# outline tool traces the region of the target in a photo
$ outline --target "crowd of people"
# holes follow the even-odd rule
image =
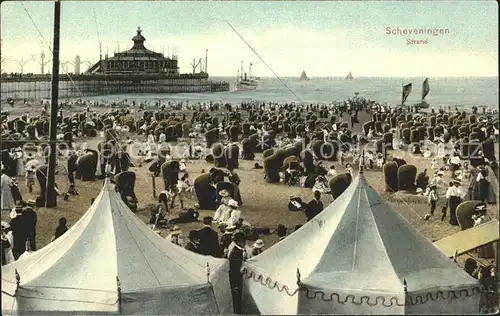
[[[202,141],[184,151],[180,157],[171,157],[166,133],[155,134],[150,127],[158,122],[154,117],[151,121],[145,120],[138,126],[137,133],[143,133],[147,139],[141,146],[140,155],[146,163],[153,162],[156,167],[149,170],[158,175],[163,162],[173,159],[178,162],[179,176],[169,180],[163,191],[159,195],[159,203],[151,215],[150,223],[155,228],[162,225],[170,230],[166,240],[198,254],[229,259],[231,283],[235,300],[235,312],[238,312],[238,297],[241,293],[239,268],[242,261],[260,254],[266,248],[262,237],[276,234],[279,241],[287,236],[288,228],[281,224],[275,228],[257,227],[245,219],[245,211],[238,196],[241,180],[234,166],[227,165],[225,170],[214,168],[208,171],[211,175],[218,172],[234,186],[234,191],[226,189],[216,190],[216,207],[213,216],[202,217],[203,227],[190,231],[185,239],[178,224],[198,220],[199,212],[194,209],[185,210],[185,200],[196,199],[195,187],[188,172],[190,160],[204,158]],[[338,120],[330,123],[322,129],[316,138],[327,142],[333,132],[339,141],[347,139],[354,145],[337,152],[336,162],[327,167],[323,166],[321,157],[312,150],[313,165],[307,165],[300,159],[280,168],[279,183],[310,188],[313,192],[313,199],[305,203],[300,196],[290,195],[287,209],[292,212],[303,212],[308,222],[324,210],[322,198],[331,193],[329,181],[344,171],[354,177],[356,166],[361,165],[370,170],[381,170],[388,156],[377,149],[360,151],[358,144],[363,139],[373,142],[384,135],[371,126],[360,133],[355,133],[352,128],[358,124],[360,111],[364,111],[370,115],[381,113],[407,113],[402,107],[390,107],[357,96],[342,102],[334,102],[329,105],[304,105],[268,103],[243,103],[234,107],[211,102],[194,104],[173,103],[161,106],[161,111],[177,109],[212,112],[225,109],[228,113],[246,111],[253,115],[268,116],[296,111],[316,113],[327,111],[326,117],[337,116]],[[430,220],[444,199],[441,222],[449,215],[449,224],[460,225],[456,212],[459,205],[466,200],[480,201],[470,216],[477,227],[491,220],[486,208],[492,197],[487,166],[494,162],[483,156],[483,162],[473,168],[461,158],[454,138],[448,140],[441,137],[433,141],[426,139],[420,140],[420,147],[423,157],[430,158],[431,182],[426,169],[416,178],[417,193],[425,195],[430,209],[423,219]],[[11,223],[2,222],[2,264],[7,264],[19,258],[25,251],[36,251],[36,212],[33,204],[23,200],[14,177],[24,176],[30,194],[35,186],[37,164],[26,162],[26,157],[17,154],[17,149],[12,149],[8,154],[9,166],[2,166],[1,189],[1,209],[10,213]],[[248,122],[250,131],[262,139],[272,135],[273,142],[269,148],[285,148],[307,138],[306,144],[310,145],[314,127],[306,124],[303,132],[274,135],[274,127],[267,123]],[[195,120],[188,136],[198,140],[201,136],[215,127],[219,128],[220,134],[223,138],[230,123],[228,114],[220,122]],[[392,144],[394,149],[405,149],[407,141],[397,131],[393,131]],[[60,217],[53,239],[58,238],[67,231],[67,220]],[[77,158],[73,156],[73,163],[68,162],[69,192],[76,192],[72,168]],[[84,114],[88,123],[97,116],[83,100],[86,107]],[[182,212],[175,220],[170,217],[170,210],[175,208],[178,200]],[[486,135],[498,141],[498,129],[492,128],[484,131]],[[125,125],[115,120],[112,127],[119,132],[125,131]],[[128,169],[115,163],[111,172],[117,174]],[[167,154],[159,160],[158,150],[167,149]],[[84,132],[77,127],[75,136],[84,136]],[[448,171],[451,181],[446,184],[444,178]],[[138,112],[146,109],[146,105],[140,104]],[[48,116],[45,108],[40,116]],[[254,169],[263,169],[256,162]],[[440,108],[438,112],[446,112],[446,108]],[[217,182],[213,181],[209,184],[216,187]],[[103,165],[111,166],[108,160]],[[245,154],[240,150],[240,158]],[[182,122],[187,118],[183,115]]]

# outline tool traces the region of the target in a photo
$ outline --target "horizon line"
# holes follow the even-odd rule
[[[401,79],[410,78],[430,78],[428,79],[435,78],[498,78],[499,75],[492,76],[484,75],[478,75],[472,76],[467,76],[417,76],[411,76],[407,77],[401,76],[359,76],[354,78],[353,80],[360,78],[403,78]],[[334,78],[345,78],[345,76],[308,76],[308,80],[313,78],[315,79]],[[236,76],[218,75],[210,75],[209,73],[209,77],[217,77],[232,78]],[[280,76],[280,78],[300,78],[300,76]],[[277,78],[274,76],[257,76],[260,78]],[[302,81],[307,81],[306,79]]]

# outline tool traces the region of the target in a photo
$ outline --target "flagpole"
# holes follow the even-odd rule
[[[421,73],[422,87],[422,97],[421,102],[422,104],[424,100],[423,95],[423,87],[424,89],[423,83],[423,79],[424,81],[423,76],[423,68],[421,68]]]
[[[51,82],[51,106],[49,140],[50,138],[50,149],[48,163],[48,169],[45,205],[48,208],[57,206],[57,202],[55,188],[55,176],[56,160],[57,156],[56,147],[57,122],[58,110],[59,84],[59,77],[60,29],[61,1],[56,0],[54,10],[54,27],[53,50],[53,55],[52,62],[53,66]]]
[[[404,98],[404,80],[402,80],[402,97],[401,106],[403,106],[404,100],[403,102]]]

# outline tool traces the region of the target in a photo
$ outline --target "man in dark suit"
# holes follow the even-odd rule
[[[35,251],[37,250],[36,243],[36,231],[37,219],[37,215],[36,211],[32,208],[28,206],[24,206],[22,210],[22,216],[23,224],[26,230],[27,234],[27,241],[29,241],[30,249],[31,251]]]
[[[10,226],[12,230],[13,240],[12,251],[15,261],[25,252],[26,248],[26,241],[28,237],[28,232],[26,227],[22,218],[23,214],[22,206],[17,205],[10,214]]]
[[[321,195],[320,191],[315,191],[314,194],[314,199],[310,201],[307,205],[305,209],[305,214],[307,218],[307,221],[309,221],[315,217],[317,215],[323,210],[323,204],[321,200],[320,201]]]
[[[71,187],[71,185],[72,185],[74,189],[75,181],[74,174],[78,169],[77,163],[76,163],[78,158],[76,154],[72,153],[69,158],[67,162],[67,176]]]
[[[235,314],[241,314],[242,298],[242,291],[243,279],[241,271],[242,264],[244,260],[244,251],[246,243],[246,239],[244,233],[235,233],[233,236],[233,240],[235,245],[229,254],[229,278],[233,302],[233,308]]]
[[[221,253],[219,245],[219,238],[217,232],[211,227],[212,223],[212,217],[204,217],[203,220],[204,227],[198,230],[198,234],[200,241],[199,246],[199,250],[201,254],[206,255],[210,255],[214,257],[221,257]]]

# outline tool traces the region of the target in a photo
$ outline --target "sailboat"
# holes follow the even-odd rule
[[[424,109],[428,108],[430,105],[425,101],[425,97],[427,96],[430,91],[429,80],[429,78],[425,78],[425,79],[422,84],[422,92],[421,99],[420,103],[419,103],[412,105],[416,108],[419,108]]]
[[[346,81],[352,81],[353,79],[352,73],[350,71],[347,76],[345,78]]]
[[[258,82],[245,73],[243,67],[243,62],[242,60],[240,70],[238,70],[237,76],[235,84],[235,91],[251,91],[256,89],[258,85]],[[252,64],[250,62],[249,69],[249,73],[251,73],[251,68]]]
[[[309,78],[307,76],[305,71],[303,70],[300,76],[299,80],[309,80]]]

